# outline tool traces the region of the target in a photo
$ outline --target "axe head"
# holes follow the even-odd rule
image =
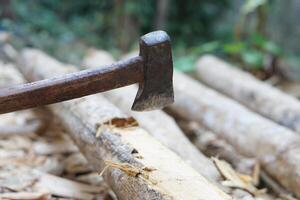
[[[135,99],[131,110],[140,111],[145,111],[149,110],[160,109],[174,102],[173,83],[173,67],[171,47],[170,39],[166,32],[162,31],[156,31],[147,34],[141,37],[140,42],[140,56],[142,57],[144,65],[143,68],[144,81],[139,84],[139,88]]]

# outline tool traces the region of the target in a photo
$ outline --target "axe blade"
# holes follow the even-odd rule
[[[160,109],[174,102],[173,81],[173,67],[171,46],[170,39],[166,32],[162,31],[156,31],[147,34],[141,37],[140,42],[140,55],[143,59],[144,66],[143,69],[144,81],[139,84],[139,88],[135,99],[131,110],[140,111],[145,111],[157,109]]]

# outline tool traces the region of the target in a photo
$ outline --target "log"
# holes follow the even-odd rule
[[[131,108],[132,104],[137,93],[137,87],[133,86],[129,86],[127,87],[113,90],[103,93],[105,97],[117,106],[123,111],[136,119],[141,127],[145,128],[148,132],[150,134],[164,145],[179,155],[183,160],[189,164],[201,174],[206,178],[213,182],[217,184],[221,179],[220,175],[214,165],[212,161],[203,155],[187,138],[177,125],[173,118],[168,115],[162,111],[158,110],[154,111],[140,112],[132,112],[130,108]],[[103,63],[103,57],[107,57],[107,53],[102,54],[103,50],[98,51],[94,50],[93,53],[90,52],[85,56],[83,66],[90,68],[97,66],[97,63],[110,64],[114,61],[107,59],[108,63]]]
[[[152,137],[144,130],[138,126],[134,127],[125,127],[126,123],[132,122],[132,118],[128,117],[100,95],[95,95],[51,105],[50,108],[60,119],[81,151],[97,172],[101,172],[105,168],[103,175],[107,183],[112,187],[119,199],[209,199],[213,200],[218,199],[231,199],[230,197],[209,182],[202,176],[181,160],[176,154],[169,150]],[[71,71],[75,71],[75,67],[69,67],[49,57],[43,53],[37,50],[28,49],[21,52],[19,68],[28,80],[32,81],[64,74]]]
[[[239,172],[244,174],[251,175],[253,168],[255,164],[255,159],[246,157],[242,155],[234,149],[232,145],[229,144],[224,140],[218,137],[218,135],[204,127],[198,123],[179,119],[178,125],[181,127],[183,131],[187,132],[193,143],[199,149],[206,155],[210,157],[217,157],[225,160],[232,164],[235,169]]]
[[[299,197],[300,195],[300,176],[298,176],[300,169],[300,157],[296,155],[300,154],[300,137],[296,133],[265,118],[257,114],[250,111],[236,102],[220,94],[213,90],[208,88],[196,81],[183,74],[176,72],[174,73],[175,103],[168,108],[178,115],[188,120],[195,121],[203,125],[217,134],[222,138],[232,145],[243,155],[256,158],[261,164],[265,170],[287,189],[293,192]]]
[[[227,161],[240,173],[246,174],[252,176],[255,168],[256,162],[255,158],[249,158],[242,155],[233,148],[233,146],[228,143],[224,140],[218,137],[218,135],[208,130],[204,127],[197,123],[193,122],[189,122],[181,119],[177,119],[181,128],[186,132],[187,132],[190,137],[192,142],[206,155],[210,157],[216,157],[220,159],[223,159]],[[266,185],[270,189],[278,196],[282,197],[283,196],[292,196],[274,180],[262,169],[260,169],[259,172],[260,179],[263,181],[263,185]],[[274,199],[274,198],[266,196],[264,198]],[[258,182],[255,184],[259,184],[259,179]]]
[[[300,133],[300,102],[295,98],[287,94],[272,86],[257,79],[249,73],[241,71],[237,67],[233,67],[229,64],[213,56],[204,56],[199,59],[196,65],[197,67],[197,75],[200,80],[206,84],[238,101],[242,104],[268,118],[271,119],[280,124],[290,128]]]
[[[197,146],[199,150],[190,142],[185,134],[178,126],[175,120],[169,115],[162,111],[136,112],[132,112],[130,109],[138,88],[134,86],[129,86],[127,87],[114,90],[103,93],[104,96],[125,112],[137,119],[139,125],[147,130],[151,135],[180,156],[184,161],[188,163],[201,174],[206,178],[216,184],[227,192],[228,192],[235,198],[256,199],[256,197],[254,197],[248,193],[238,189],[228,190],[230,189],[219,184],[222,179],[221,175],[212,162],[212,161],[202,154],[202,149]],[[93,68],[97,63],[110,64],[114,61],[110,61],[107,63],[103,63],[102,54],[103,51],[93,51],[93,55],[89,53],[84,57],[85,67]],[[139,53],[137,51],[124,56],[123,59],[127,59]],[[265,195],[263,196],[259,196],[257,199],[272,199]],[[239,160],[239,166],[245,164],[243,161]],[[224,153],[228,155],[233,152],[229,152]],[[200,139],[200,132],[197,132]]]

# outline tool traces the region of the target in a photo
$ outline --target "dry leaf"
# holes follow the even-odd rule
[[[253,184],[253,180],[250,176],[238,173],[232,168],[230,164],[225,161],[217,159],[218,158],[212,158],[213,161],[217,168],[225,179],[227,179],[221,183],[225,186],[236,188],[239,188],[247,191],[254,195],[259,195],[265,192],[265,190],[258,190]]]

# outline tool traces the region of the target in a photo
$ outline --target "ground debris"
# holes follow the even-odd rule
[[[7,200],[21,200],[19,199],[26,200],[44,200],[49,199],[49,193],[46,191],[39,191],[35,192],[8,192],[0,194],[0,199]]]
[[[39,175],[34,171],[33,171],[28,167],[23,166],[19,167],[17,167],[12,165],[8,165],[0,168],[0,187],[2,188],[6,188],[13,191],[20,191],[24,190],[29,187],[30,187],[36,182],[39,177]]]
[[[230,164],[223,160],[219,160],[218,158],[213,157],[212,159],[217,168],[225,179],[226,180],[221,183],[225,186],[229,187],[242,189],[250,193],[255,196],[258,196],[262,194],[266,193],[266,189],[262,189],[260,190],[255,187],[256,182],[257,184],[257,179],[250,176],[249,175],[241,174],[237,172],[232,168]],[[254,172],[255,175],[259,174],[259,172]],[[258,166],[257,169],[255,170],[258,170]]]
[[[85,200],[100,199],[113,199],[111,191],[100,176],[90,168],[86,160],[78,150],[69,137],[61,130],[61,126],[56,122],[48,126],[47,133],[35,134],[23,134],[22,130],[11,134],[2,135],[0,143],[0,199],[28,199],[33,200],[54,199],[81,199]],[[31,111],[23,111],[19,114],[9,114],[0,116],[0,127],[8,126],[12,127],[16,125],[21,128],[22,126],[26,127],[28,123],[33,123],[28,119],[32,118]]]
[[[58,154],[63,153],[61,154],[67,153],[71,153],[78,152],[78,149],[73,143],[67,136],[62,136],[59,138],[60,137],[54,138],[51,139],[53,140],[41,140],[37,142],[34,143],[33,150],[34,150],[36,154],[45,155]]]
[[[48,174],[42,174],[41,176],[34,186],[37,190],[44,190],[49,191],[50,194],[62,197],[71,198],[81,199],[88,200],[92,200],[96,194],[101,193],[103,189],[107,189],[108,188],[103,188],[100,186],[94,186],[81,183],[73,181],[63,178],[55,176]]]
[[[70,174],[85,173],[91,172],[92,170],[84,156],[80,153],[74,153],[69,156],[64,160],[64,164],[66,172]]]

